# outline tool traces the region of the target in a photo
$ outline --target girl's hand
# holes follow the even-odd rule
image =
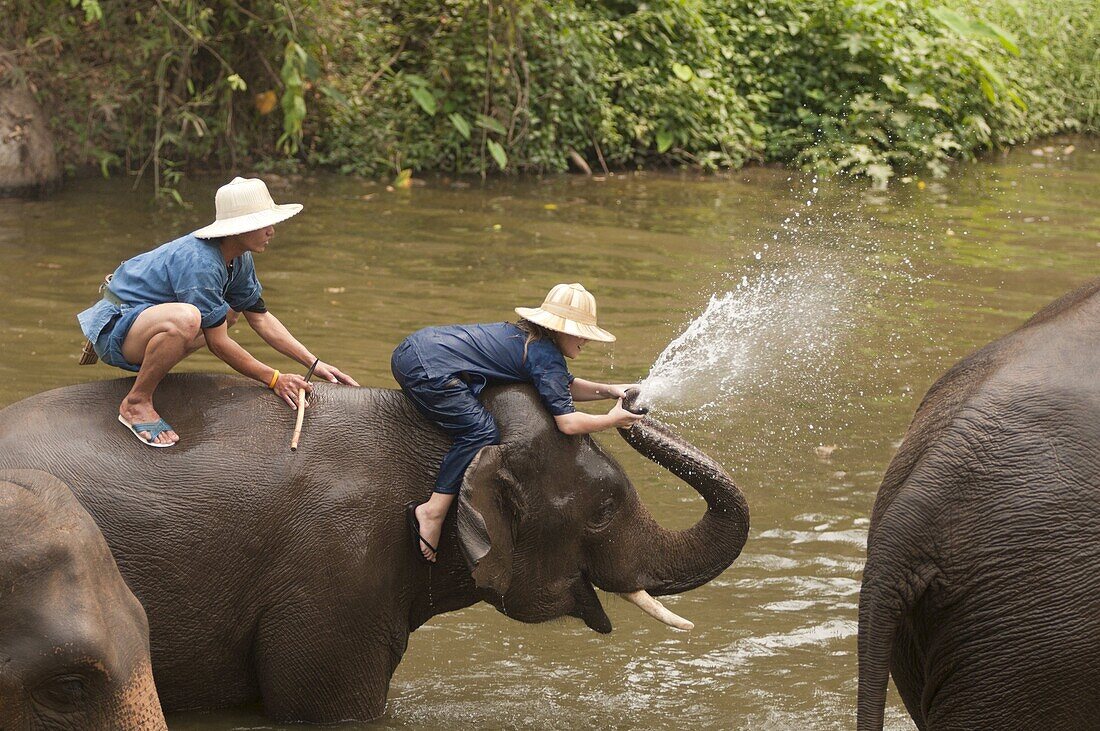
[[[616,427],[623,428],[628,428],[638,421],[642,420],[645,416],[640,414],[636,414],[623,408],[621,396],[617,401],[615,406],[608,412],[608,416],[612,418]]]
[[[625,397],[627,391],[631,389],[635,389],[639,388],[639,384],[636,383],[632,384],[613,384],[609,385],[609,389],[611,397],[621,399]]]
[[[360,386],[357,382],[349,376],[343,373],[338,369],[330,365],[319,361],[314,371],[314,376],[319,379],[333,383],[338,383],[355,386]]]

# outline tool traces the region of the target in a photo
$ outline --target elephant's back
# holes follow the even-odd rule
[[[1047,305],[1020,327],[987,344],[959,361],[932,385],[919,406],[902,443],[887,470],[876,501],[874,517],[887,509],[917,465],[935,450],[953,452],[970,451],[981,427],[1014,429],[1023,434],[1039,435],[1043,425],[1065,431],[1091,430],[1091,424],[1100,424],[1100,380],[1093,375],[1100,371],[1100,278]]]
[[[156,391],[155,405],[162,416],[181,434],[181,442],[169,449],[154,449],[143,445],[118,422],[118,406],[133,384],[133,378],[98,381],[64,387],[33,395],[0,411],[0,465],[31,467],[46,465],[104,470],[101,476],[124,471],[133,472],[138,484],[158,476],[161,484],[180,473],[195,474],[232,465],[230,446],[235,443],[239,448],[268,442],[280,421],[279,405],[268,392],[246,379],[230,376],[199,374],[173,374],[165,378]]]
[[[418,441],[414,432],[426,430],[399,391],[315,384],[298,452],[289,451],[296,413],[256,382],[237,376],[209,374],[171,374],[159,385],[154,399],[158,411],[182,437],[172,448],[155,449],[142,444],[117,421],[118,405],[131,387],[134,379],[97,381],[60,388],[34,395],[0,411],[0,467],[46,469],[68,483],[90,510],[106,501],[132,502],[137,511],[153,502],[165,510],[179,510],[191,514],[216,507],[220,511],[269,512],[275,495],[305,478],[371,462],[376,452],[387,452],[387,441],[399,434],[407,441]]]

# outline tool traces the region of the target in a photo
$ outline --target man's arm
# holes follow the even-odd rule
[[[291,334],[287,329],[270,311],[260,312],[253,312],[246,310],[243,314],[249,325],[267,344],[280,353],[308,367],[315,359],[312,353]]]
[[[212,353],[239,373],[269,386],[276,371],[258,360],[229,336],[226,321],[215,327],[204,329],[204,336],[208,348]],[[275,393],[293,408],[297,408],[297,393],[299,388],[303,388],[310,393],[312,388],[303,377],[293,374],[281,374],[272,388]]]
[[[269,311],[261,312],[253,312],[246,310],[243,314],[251,327],[267,344],[280,353],[308,367],[314,363],[315,356],[289,332],[287,328]],[[314,372],[316,377],[330,382],[358,386],[359,384],[353,379],[327,363],[319,362]]]

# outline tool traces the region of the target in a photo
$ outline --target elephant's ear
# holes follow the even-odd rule
[[[507,493],[516,485],[516,480],[503,464],[503,451],[497,446],[489,446],[481,449],[466,472],[460,492],[457,510],[457,523],[459,540],[477,587],[491,590],[502,596],[507,592],[512,578],[513,536],[511,511]]]

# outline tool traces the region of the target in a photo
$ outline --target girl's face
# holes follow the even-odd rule
[[[588,341],[584,338],[564,333],[555,333],[555,341],[559,349],[565,357],[572,359],[577,357],[584,346]]]

